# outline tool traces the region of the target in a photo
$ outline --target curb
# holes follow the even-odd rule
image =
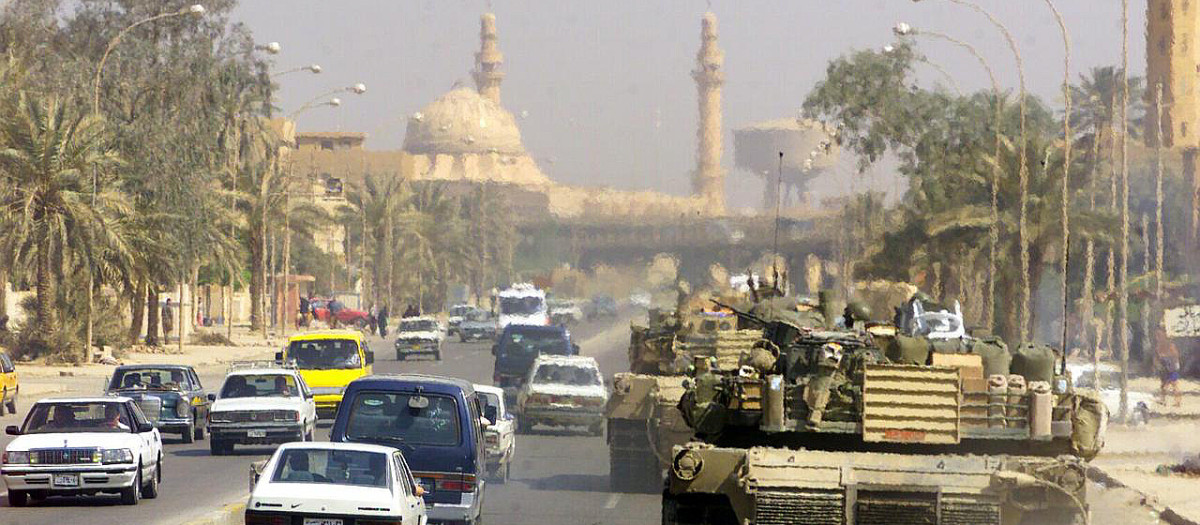
[[[1088,464],[1087,477],[1092,480],[1107,486],[1122,488],[1136,493],[1141,496],[1143,505],[1158,514],[1159,519],[1171,525],[1200,525],[1196,521],[1183,517],[1168,506],[1161,505],[1155,497],[1127,485],[1098,467]]]
[[[229,503],[219,510],[210,512],[206,516],[186,522],[185,525],[242,525],[244,513],[246,506],[245,502]]]

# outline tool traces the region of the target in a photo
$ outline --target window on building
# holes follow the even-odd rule
[[[334,145],[332,140],[322,140],[321,143],[321,148],[324,150],[332,150],[334,149]]]

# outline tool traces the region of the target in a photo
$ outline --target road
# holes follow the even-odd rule
[[[609,493],[607,448],[603,438],[567,432],[520,435],[511,479],[506,485],[488,484],[484,510],[485,522],[500,525],[570,523],[577,525],[605,524],[626,525],[659,523],[659,495]],[[206,441],[188,445],[168,440],[165,477],[158,500],[144,500],[136,507],[121,506],[112,498],[55,498],[23,509],[9,508],[0,509],[0,525],[83,524],[179,524],[246,496],[249,463],[267,457],[271,449],[238,449],[234,456],[210,457]],[[460,377],[490,385],[492,362],[488,343],[448,343],[442,362],[426,361],[396,362],[387,342],[377,338],[370,342],[377,352],[376,373],[417,372]],[[584,326],[574,330],[583,354],[596,357],[607,376],[626,369],[627,321],[623,320],[604,326]],[[1136,523],[1150,525],[1158,522],[1155,516],[1148,515],[1133,496],[1093,484],[1089,497],[1095,525]],[[221,377],[201,377],[210,390],[219,387]],[[18,424],[20,419],[14,416],[0,417],[0,425]],[[2,436],[0,446],[6,445],[10,438]],[[328,428],[323,429],[320,438],[327,438]]]
[[[488,524],[573,523],[581,524],[647,524],[659,522],[659,498],[655,495],[609,493],[608,488],[608,461],[604,439],[575,433],[520,435],[510,480],[506,485],[488,484],[484,515]],[[269,456],[270,448],[238,449],[233,456],[211,457],[206,441],[185,445],[167,436],[164,478],[159,499],[142,501],[137,507],[121,506],[113,497],[55,498],[24,508],[0,509],[0,525],[89,524],[181,524],[247,495],[249,463]],[[418,372],[453,376],[491,385],[492,361],[489,344],[449,342],[442,361],[395,361],[389,342],[376,338],[369,343],[377,351],[376,373]],[[604,325],[585,325],[573,331],[583,354],[596,357],[607,375],[626,368],[627,324],[626,320]],[[8,415],[0,417],[0,425],[20,424],[30,403],[24,401],[20,417]],[[211,392],[219,387],[222,377],[202,375],[201,379]],[[323,428],[318,439],[328,438],[328,428]],[[0,446],[5,446],[12,437],[2,436]],[[2,503],[7,507],[6,492]]]

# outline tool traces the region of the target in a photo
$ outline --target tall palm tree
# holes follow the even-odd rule
[[[0,128],[4,146],[0,151],[0,169],[12,190],[0,195],[0,210],[5,226],[2,233],[16,252],[18,262],[30,263],[34,268],[36,295],[35,321],[40,334],[53,335],[59,329],[56,308],[56,276],[67,263],[86,264],[104,259],[114,260],[114,253],[124,258],[130,251],[121,217],[132,215],[125,196],[114,186],[106,170],[118,163],[117,157],[106,145],[105,129],[101,121],[74,105],[52,98],[44,101],[27,94],[21,94],[15,112]],[[92,169],[106,175],[100,178],[93,207]]]

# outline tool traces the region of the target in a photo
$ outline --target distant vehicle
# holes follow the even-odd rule
[[[333,416],[342,400],[342,391],[352,380],[371,374],[373,370],[374,354],[369,348],[361,333],[353,330],[322,330],[290,336],[286,350],[276,353],[276,362],[291,364],[297,368],[314,397],[319,416]]]
[[[652,303],[652,297],[650,293],[643,291],[636,291],[630,295],[629,300],[631,305],[641,308],[649,308]]]
[[[460,325],[470,313],[479,309],[473,305],[463,304],[459,304],[451,307],[447,313],[447,331],[448,335],[454,335],[458,333]]]
[[[366,328],[369,324],[369,314],[365,311],[354,309],[344,306],[340,301],[314,298],[311,303],[316,319],[332,325],[331,319],[336,319],[338,325],[347,327],[352,326],[360,330]],[[334,303],[339,307],[334,315],[330,314],[330,303]]]
[[[211,403],[197,374],[191,366],[181,365],[119,365],[107,383],[106,395],[130,397],[138,404],[145,415],[162,432],[179,433],[185,444],[204,439],[207,418]]]
[[[601,435],[606,421],[604,409],[609,396],[594,358],[579,356],[558,356],[544,355],[537,358],[530,369],[528,378],[518,396],[519,430],[524,433],[530,433],[536,424],[563,426],[584,426],[592,435]]]
[[[459,330],[459,337],[461,342],[465,342],[481,340],[495,340],[497,333],[497,322],[490,312],[486,310],[479,309],[468,313],[460,325]]]
[[[209,417],[210,451],[214,456],[232,453],[236,444],[251,445],[278,444],[296,441],[313,441],[318,416],[313,396],[297,369],[266,363],[234,364],[226,377],[219,396],[210,393],[209,398],[213,403]]]
[[[425,499],[430,521],[475,524],[480,520],[484,492],[485,456],[483,445],[481,404],[472,385],[464,380],[418,374],[377,375],[359,379],[347,386],[344,404],[339,410],[331,432],[330,441],[374,444],[396,447],[403,451],[415,477],[426,492]]]
[[[17,410],[17,403],[19,395],[19,382],[14,363],[10,356],[6,352],[0,351],[0,389],[2,389],[2,393],[0,393],[0,415],[2,415],[5,409],[11,414],[16,414]]]
[[[261,476],[255,483],[245,511],[245,524],[274,524],[339,525],[348,523],[367,524],[425,524],[427,520],[424,490],[416,482],[401,452],[393,448],[373,445],[340,443],[289,443],[279,447],[266,465]]]
[[[395,343],[396,359],[402,361],[413,355],[431,355],[436,360],[441,360],[442,346],[446,336],[445,329],[437,318],[429,316],[403,318],[397,327],[397,336]]]
[[[551,324],[568,327],[576,324],[582,321],[584,317],[583,312],[578,303],[572,300],[558,300],[549,302]]]
[[[1116,416],[1120,414],[1120,368],[1108,363],[1100,363],[1099,389],[1095,383],[1095,369],[1091,363],[1069,363],[1067,367],[1076,389],[1089,389],[1096,390],[1111,416]],[[1146,424],[1150,418],[1150,407],[1155,401],[1154,394],[1150,393],[1128,390],[1126,394],[1129,412],[1130,422],[1136,424]]]
[[[483,414],[490,424],[484,430],[484,438],[487,455],[487,469],[492,478],[499,483],[505,483],[509,478],[512,460],[515,454],[515,417],[508,411],[503,390],[496,387],[475,384],[474,387],[483,405]]]
[[[590,320],[616,317],[618,313],[618,307],[616,302],[610,295],[596,295],[586,304],[584,309],[585,317]]]
[[[569,331],[563,327],[555,326],[510,325],[505,328],[498,341],[492,348],[492,352],[495,357],[493,379],[494,385],[507,389],[518,389],[523,383],[529,368],[537,357],[544,354],[559,355],[576,355],[579,349],[571,340]]]
[[[550,321],[545,292],[528,283],[520,283],[498,293],[499,318],[497,326],[501,329],[511,324],[540,325],[548,325]]]
[[[8,426],[5,433],[18,436],[8,444],[3,455],[3,476],[8,492],[9,504],[14,507],[24,507],[31,498],[67,495],[119,494],[123,504],[134,505],[142,498],[157,498],[162,477],[162,444],[160,432],[142,412],[133,399],[120,395],[94,398],[45,399],[33,404],[22,427]]]

